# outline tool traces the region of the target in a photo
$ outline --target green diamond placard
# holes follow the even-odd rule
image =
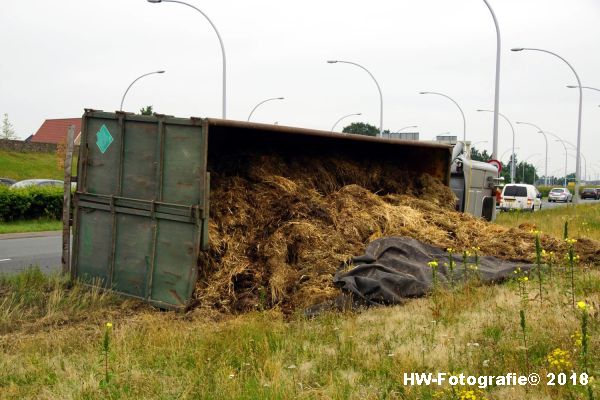
[[[96,143],[102,154],[104,154],[108,148],[114,140],[107,127],[103,124],[98,132],[96,133],[97,139]]]

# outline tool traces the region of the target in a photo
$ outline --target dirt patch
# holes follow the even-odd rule
[[[239,312],[276,306],[286,311],[307,307],[336,297],[340,293],[332,284],[332,278],[338,266],[353,256],[360,255],[369,242],[384,236],[408,236],[442,248],[452,247],[458,250],[478,246],[482,255],[492,255],[506,260],[531,262],[534,252],[533,235],[527,230],[503,227],[454,211],[455,196],[447,186],[428,175],[416,175],[392,168],[363,168],[348,160],[328,160],[307,168],[296,160],[288,161],[276,156],[249,156],[243,159],[224,160],[211,169],[210,249],[200,256],[196,298],[200,307],[214,308],[226,312]],[[583,261],[600,259],[600,248],[598,243],[577,243]],[[563,252],[565,243],[548,236],[543,236],[543,247],[548,251]]]

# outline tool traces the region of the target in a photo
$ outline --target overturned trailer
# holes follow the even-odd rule
[[[274,154],[288,167],[317,175],[323,167],[336,170],[339,164],[326,165],[329,159],[341,160],[380,176],[374,178],[375,189],[384,193],[395,191],[403,182],[400,176],[394,179],[394,174],[428,175],[449,186],[450,180],[451,147],[441,144],[382,139],[362,136],[333,134],[329,132],[216,119],[179,118],[163,115],[144,116],[120,112],[115,113],[88,110],[83,114],[81,143],[78,162],[77,190],[74,196],[74,238],[71,271],[73,277],[166,308],[179,309],[187,307],[195,287],[199,254],[209,246],[208,227],[210,211],[211,173],[236,172],[249,168],[251,163],[269,162]],[[347,185],[355,183],[356,177],[347,171],[340,171],[332,185]]]

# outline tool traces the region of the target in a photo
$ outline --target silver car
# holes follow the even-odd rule
[[[550,192],[548,196],[548,202],[559,202],[557,201],[566,202],[572,202],[573,200],[573,196],[569,190],[565,188],[553,188]]]
[[[13,189],[19,189],[33,186],[40,187],[64,187],[64,182],[60,180],[46,179],[27,179],[29,180],[24,180],[17,182],[13,184],[8,188]]]

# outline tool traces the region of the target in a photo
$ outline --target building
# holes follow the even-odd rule
[[[66,118],[62,119],[46,119],[37,131],[29,141],[41,143],[52,143],[54,144],[65,143],[68,129],[70,125],[75,125],[75,137],[81,132],[81,118]]]

